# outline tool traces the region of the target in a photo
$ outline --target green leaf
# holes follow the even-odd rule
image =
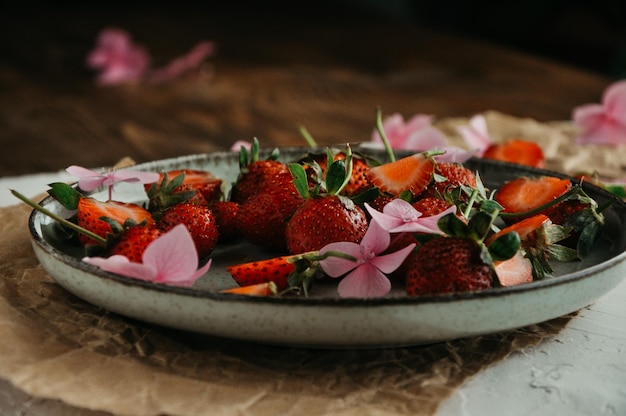
[[[567,262],[579,260],[580,258],[577,250],[558,244],[554,244],[547,247],[547,253],[550,259],[556,261],[563,262]]]
[[[328,169],[326,176],[326,189],[329,194],[335,194],[342,188],[347,175],[346,170],[346,165],[344,160],[336,160],[331,163]]]
[[[77,210],[79,200],[84,196],[73,187],[65,183],[56,182],[49,184],[50,189],[46,192],[55,199],[65,208],[69,210]]]
[[[473,215],[469,222],[469,236],[477,240],[478,241],[482,241],[490,230],[493,222],[494,217],[486,212],[481,211]]]
[[[438,226],[442,232],[450,236],[461,237],[467,237],[469,234],[469,229],[466,223],[459,219],[456,215],[451,213],[446,215],[438,220]]]
[[[297,163],[289,163],[288,167],[294,179],[293,182],[296,189],[301,196],[305,199],[309,197],[309,192],[308,179],[305,170],[303,166]]]
[[[577,244],[577,248],[578,254],[580,258],[585,258],[591,251],[595,243],[599,237],[602,230],[602,224],[597,221],[590,221],[581,231]]]
[[[510,232],[501,236],[491,243],[488,248],[491,255],[494,260],[501,261],[507,260],[511,258],[516,254],[520,247],[521,241],[518,232]]]

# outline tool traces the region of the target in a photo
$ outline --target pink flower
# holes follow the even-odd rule
[[[438,226],[438,222],[441,217],[451,213],[456,213],[456,206],[452,206],[444,211],[436,215],[423,217],[421,212],[417,211],[409,202],[398,198],[386,204],[381,212],[374,209],[366,203],[365,206],[372,217],[373,221],[379,224],[381,228],[390,233],[409,232],[415,232],[435,234],[443,234]]]
[[[483,153],[495,142],[490,136],[487,127],[486,121],[484,115],[475,115],[468,121],[468,125],[458,126],[457,130],[470,148],[475,150],[477,156],[482,157]]]
[[[115,170],[101,173],[80,166],[72,165],[66,169],[67,172],[79,178],[78,183],[78,187],[82,190],[88,192],[92,191],[101,186],[109,187],[109,199],[112,199],[112,191],[113,185],[120,182],[137,183],[145,184],[157,182],[159,179],[159,173],[128,170]]]
[[[243,147],[247,150],[249,151],[251,149],[252,143],[247,141],[242,140],[238,140],[232,144],[230,150],[236,152],[240,151],[241,147]]]
[[[211,264],[211,260],[198,270],[198,255],[193,241],[186,227],[181,224],[176,226],[151,243],[145,250],[142,256],[142,263],[131,263],[128,258],[122,255],[115,255],[107,258],[95,257],[84,257],[83,261],[96,266],[106,271],[130,277],[157,283],[187,287],[192,286],[196,280],[208,271]]]
[[[162,68],[154,69],[150,68],[150,56],[144,47],[133,42],[130,35],[125,30],[114,28],[105,28],[98,36],[96,47],[87,55],[87,64],[90,68],[100,71],[97,80],[100,85],[111,85],[143,81],[160,82],[171,80],[181,76],[185,73],[198,68],[206,58],[214,54],[216,48],[213,42],[204,41],[197,44],[186,54],[173,60]]]
[[[379,255],[389,247],[390,241],[390,235],[375,222],[371,222],[360,244],[349,242],[342,242],[330,243],[320,250],[321,255],[329,251],[342,252],[354,257],[357,261],[332,256],[320,261],[321,268],[327,275],[336,278],[345,275],[338,285],[338,292],[340,297],[354,297],[365,298],[386,296],[391,288],[391,284],[386,275],[396,270],[415,247],[415,243],[410,244],[404,248],[393,253],[383,255]]]
[[[463,162],[470,158],[474,153],[452,146],[447,145],[447,140],[444,134],[439,130],[431,125],[433,117],[429,115],[419,114],[413,116],[406,123],[401,115],[396,113],[386,118],[382,124],[382,128],[388,141],[390,146],[395,149],[421,151],[438,150],[442,150],[446,153],[434,157],[441,162]],[[371,142],[377,146],[382,146],[382,139],[377,129],[374,129],[371,138]]]
[[[127,32],[120,29],[113,28],[109,28],[104,30],[99,34],[96,48],[90,52],[87,58],[87,63],[89,67],[101,71],[96,80],[102,85],[111,85],[130,82],[136,82],[143,78],[149,68],[150,63],[150,59],[148,54],[142,46],[134,44]]]
[[[626,81],[621,81],[611,84],[605,91],[602,100],[602,104],[587,104],[574,108],[572,118],[575,125],[582,130],[575,140],[581,144],[626,144]]]
[[[191,51],[187,54],[175,59],[166,66],[155,70],[150,73],[149,80],[155,82],[161,82],[176,78],[182,75],[186,72],[191,71],[199,67],[207,57],[212,56],[215,50],[215,44],[212,42],[205,41],[199,43],[191,49]]]

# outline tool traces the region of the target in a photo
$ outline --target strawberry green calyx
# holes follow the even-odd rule
[[[250,147],[249,153],[245,146],[241,146],[239,154],[239,165],[241,173],[247,172],[247,168],[251,163],[256,162],[260,160],[260,147],[258,139],[254,137]],[[280,153],[278,148],[274,148],[266,160],[277,160]]]
[[[149,200],[148,208],[156,219],[161,216],[164,211],[168,208],[191,199],[198,192],[194,190],[176,191],[184,182],[186,175],[184,172],[176,176],[170,180],[167,172],[164,172],[162,181],[159,183],[153,183],[147,191],[147,196]]]
[[[310,188],[307,174],[302,164],[298,163],[289,163],[288,167],[294,179],[294,184],[299,194],[305,199],[318,197],[328,195],[335,195],[340,196],[341,192],[349,182],[353,167],[353,156],[350,145],[347,145],[344,159],[340,159],[334,160],[334,154],[330,148],[327,149],[327,160],[332,161],[329,165],[325,178],[322,179],[321,170],[318,164],[314,163],[307,165],[315,171],[314,178],[317,182]]]

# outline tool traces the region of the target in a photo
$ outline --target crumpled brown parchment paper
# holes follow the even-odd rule
[[[575,314],[509,332],[417,347],[363,350],[318,350],[268,346],[185,333],[150,325],[113,314],[80,300],[59,287],[38,263],[31,249],[27,223],[30,208],[23,204],[0,209],[0,335],[0,376],[31,396],[44,399],[56,399],[75,407],[132,416],[173,415],[429,415],[467,379],[512,353],[537,344],[560,331]],[[490,129],[502,137],[513,135],[539,140],[546,150],[549,168],[570,172],[591,161],[592,167],[610,177],[624,174],[624,160],[607,149],[582,149],[567,143],[569,125],[549,125],[516,119],[497,113],[486,113]],[[438,127],[452,135],[456,125],[467,120],[441,120]]]

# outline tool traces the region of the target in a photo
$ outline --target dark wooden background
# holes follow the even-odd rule
[[[402,2],[397,10],[372,6],[371,2],[303,2],[278,8],[273,2],[224,2],[218,3],[111,2],[90,4],[70,2],[15,2],[0,15],[0,175],[16,175],[62,169],[71,164],[95,167],[110,165],[125,156],[141,161],[228,148],[235,140],[257,138],[266,146],[301,144],[298,127],[304,125],[320,144],[367,140],[374,126],[376,108],[380,107],[385,115],[398,112],[407,117],[420,112],[438,117],[467,116],[490,109],[543,121],[569,119],[574,105],[599,101],[601,92],[617,74],[596,66],[597,59],[589,56],[588,65],[544,52],[531,53],[532,46],[514,46],[507,37],[467,31],[470,23],[457,14],[464,11],[486,32],[489,14],[481,19],[452,1],[449,12]],[[211,40],[218,44],[218,53],[201,72],[169,84],[102,87],[95,85],[95,73],[86,67],[85,59],[101,29],[112,26],[125,29],[150,52],[156,67],[189,50],[199,40]],[[529,22],[524,31],[538,35]]]

